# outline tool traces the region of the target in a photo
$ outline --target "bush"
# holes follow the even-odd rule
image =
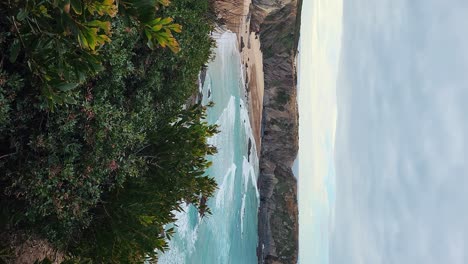
[[[90,228],[85,231],[72,250],[75,254],[92,258],[99,262],[118,263],[134,263],[146,256],[147,260],[157,258],[154,249],[163,250],[167,248],[166,240],[173,234],[172,229],[164,230],[163,226],[176,220],[172,212],[181,210],[180,204],[186,202],[194,204],[204,210],[204,205],[199,202],[202,197],[209,197],[213,195],[216,184],[214,179],[204,175],[204,171],[211,165],[206,159],[207,155],[212,155],[217,151],[214,147],[207,144],[207,138],[217,132],[216,126],[211,126],[202,121],[205,116],[205,108],[197,105],[188,110],[182,110],[178,116],[164,123],[155,131],[149,135],[150,141],[137,155],[145,159],[147,166],[147,171],[138,177],[109,193],[104,202],[93,211],[95,218]]]
[[[157,11],[165,5],[169,5],[169,0],[126,0],[118,2],[114,0],[91,1],[77,0],[46,0],[38,2],[39,1],[0,1],[0,24],[9,30],[2,32],[3,37],[6,41],[8,52],[4,54],[10,63],[19,70],[28,75],[28,79],[35,82],[47,104],[42,106],[53,109],[56,104],[67,104],[76,102],[71,91],[91,77],[103,70],[100,51],[105,44],[111,42],[112,34],[111,24],[117,17],[129,21],[128,25],[137,26],[145,38],[146,44],[151,49],[158,47],[168,47],[174,52],[178,52],[180,48],[172,33],[181,31],[180,24],[172,23],[173,19],[169,17],[163,18],[157,16]]]
[[[204,0],[174,0],[170,7],[159,6],[156,17],[171,17],[172,22],[165,21],[166,25],[181,24],[184,30],[177,36],[181,51],[176,53],[166,49],[153,50],[154,45],[148,45],[148,37],[140,32],[148,22],[128,8],[128,16],[104,16],[104,20],[111,22],[112,41],[99,47],[99,54],[74,44],[81,59],[85,52],[98,57],[104,70],[88,74],[82,84],[63,90],[50,88],[65,97],[55,98],[53,108],[44,105],[44,87],[49,84],[38,81],[39,75],[30,71],[27,65],[28,58],[33,58],[33,50],[21,49],[16,60],[3,60],[0,70],[0,204],[2,211],[0,222],[4,229],[21,229],[40,234],[63,249],[68,249],[78,256],[87,256],[99,261],[138,262],[147,255],[151,256],[155,248],[164,249],[172,231],[163,231],[163,225],[174,220],[172,210],[180,210],[180,203],[187,202],[197,204],[204,210],[205,205],[198,202],[201,197],[210,197],[216,186],[215,182],[203,173],[209,164],[205,158],[216,150],[205,141],[217,130],[204,122],[205,109],[198,105],[184,111],[182,106],[190,95],[197,91],[198,72],[210,58],[213,42],[209,36],[213,24],[208,16],[209,4]],[[1,9],[0,28],[11,29],[8,17],[24,10],[41,10],[40,6],[26,6],[20,0],[14,8]],[[0,35],[0,58],[11,58],[12,43],[19,37],[18,32],[2,31]],[[48,12],[59,12],[63,17],[63,6],[53,6],[54,1],[45,1]],[[56,38],[60,42],[78,41],[71,36]],[[76,82],[77,75],[61,80],[62,84]],[[28,34],[30,28],[22,28],[19,34]],[[35,11],[28,11],[28,15],[37,20]],[[57,65],[51,63],[49,70],[56,70]],[[52,22],[44,17],[44,25]]]

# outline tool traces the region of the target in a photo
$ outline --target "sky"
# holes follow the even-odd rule
[[[298,78],[299,94],[298,98],[300,127],[298,167],[299,211],[299,263],[328,263],[329,235],[335,200],[335,176],[334,153],[335,135],[337,115],[336,94],[336,84],[340,54],[342,23],[342,0],[317,0],[315,1],[304,1],[303,6],[300,49],[298,59]]]
[[[304,2],[301,32],[299,94],[300,124],[299,178],[300,234],[300,263],[386,263],[452,263],[468,263],[468,181],[467,143],[468,127],[468,15],[468,0],[345,0],[310,0]]]

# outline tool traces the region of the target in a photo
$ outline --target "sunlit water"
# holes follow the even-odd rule
[[[198,215],[197,211],[191,206],[186,207],[185,212],[177,214],[177,232],[170,242],[170,250],[160,257],[159,263],[174,264],[192,263],[197,264],[238,264],[257,263],[256,248],[258,239],[257,228],[258,192],[257,188],[258,160],[254,141],[245,102],[245,90],[236,35],[232,33],[213,34],[218,43],[215,52],[215,59],[209,64],[203,90],[203,103],[214,102],[215,106],[208,110],[208,122],[212,124],[218,124],[221,132],[209,141],[218,148],[218,153],[212,158],[213,166],[208,170],[208,174],[215,177],[219,188],[213,198],[208,201],[208,205],[211,209],[213,214],[202,219]],[[248,149],[250,138],[252,149]]]

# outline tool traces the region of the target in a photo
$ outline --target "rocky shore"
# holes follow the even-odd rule
[[[241,60],[244,70],[246,92],[246,96],[245,100],[249,107],[249,117],[255,140],[257,152],[257,155],[260,156],[261,143],[261,125],[263,105],[264,89],[263,57],[261,51],[259,34],[251,31],[252,9],[253,6],[251,0],[215,0],[215,10],[218,16],[218,20],[229,30],[237,34],[239,49],[241,56]]]
[[[297,182],[292,172],[292,166],[298,151],[298,118],[296,80],[296,65],[295,60],[300,24],[298,20],[301,0],[286,0],[278,1],[264,0],[238,1],[217,1],[217,12],[230,30],[237,33],[239,38],[239,46],[246,69],[246,74],[248,86],[248,98],[250,109],[252,127],[256,133],[256,141],[260,159],[260,173],[258,183],[260,194],[260,204],[258,216],[258,223],[259,241],[257,252],[259,263],[296,263],[298,255],[298,225]]]
[[[261,0],[254,0],[251,30],[259,33],[263,55],[263,63],[265,86],[263,103],[262,138],[262,146],[260,158],[260,174],[258,182],[260,193],[260,204],[258,221],[259,243],[257,251],[260,263],[297,263],[298,253],[298,227],[297,182],[291,170],[298,151],[298,117],[296,79],[296,65],[295,60],[299,28],[298,17],[298,11],[301,3],[296,0],[273,1]]]

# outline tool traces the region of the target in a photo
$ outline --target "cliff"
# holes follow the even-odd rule
[[[258,215],[258,222],[259,242],[257,250],[258,262],[268,264],[297,263],[298,251],[298,227],[297,182],[292,172],[292,166],[298,151],[298,119],[295,59],[299,34],[301,0],[217,0],[214,5],[219,20],[229,29],[238,34],[242,62],[247,70],[248,96],[251,122],[260,155],[260,172],[258,183],[260,194],[260,205]],[[261,45],[259,51],[257,45]]]
[[[259,33],[263,55],[264,89],[262,128],[262,144],[260,159],[260,173],[258,183],[260,191],[260,201],[258,230],[259,234],[259,244],[257,250],[260,263],[296,263],[298,255],[298,218],[297,195],[297,182],[291,169],[298,150],[298,119],[295,60],[299,30],[298,13],[302,1],[294,0],[273,1],[263,0],[254,0],[251,9],[251,31]]]
[[[257,150],[257,155],[260,156],[261,142],[261,121],[262,117],[264,84],[263,61],[262,53],[260,49],[260,40],[255,32],[251,32],[251,10],[252,4],[251,0],[216,0],[214,3],[214,8],[217,15],[217,20],[227,29],[237,34],[240,53],[244,71],[246,94],[247,94],[246,101],[249,111],[249,117],[255,141],[255,145]]]

